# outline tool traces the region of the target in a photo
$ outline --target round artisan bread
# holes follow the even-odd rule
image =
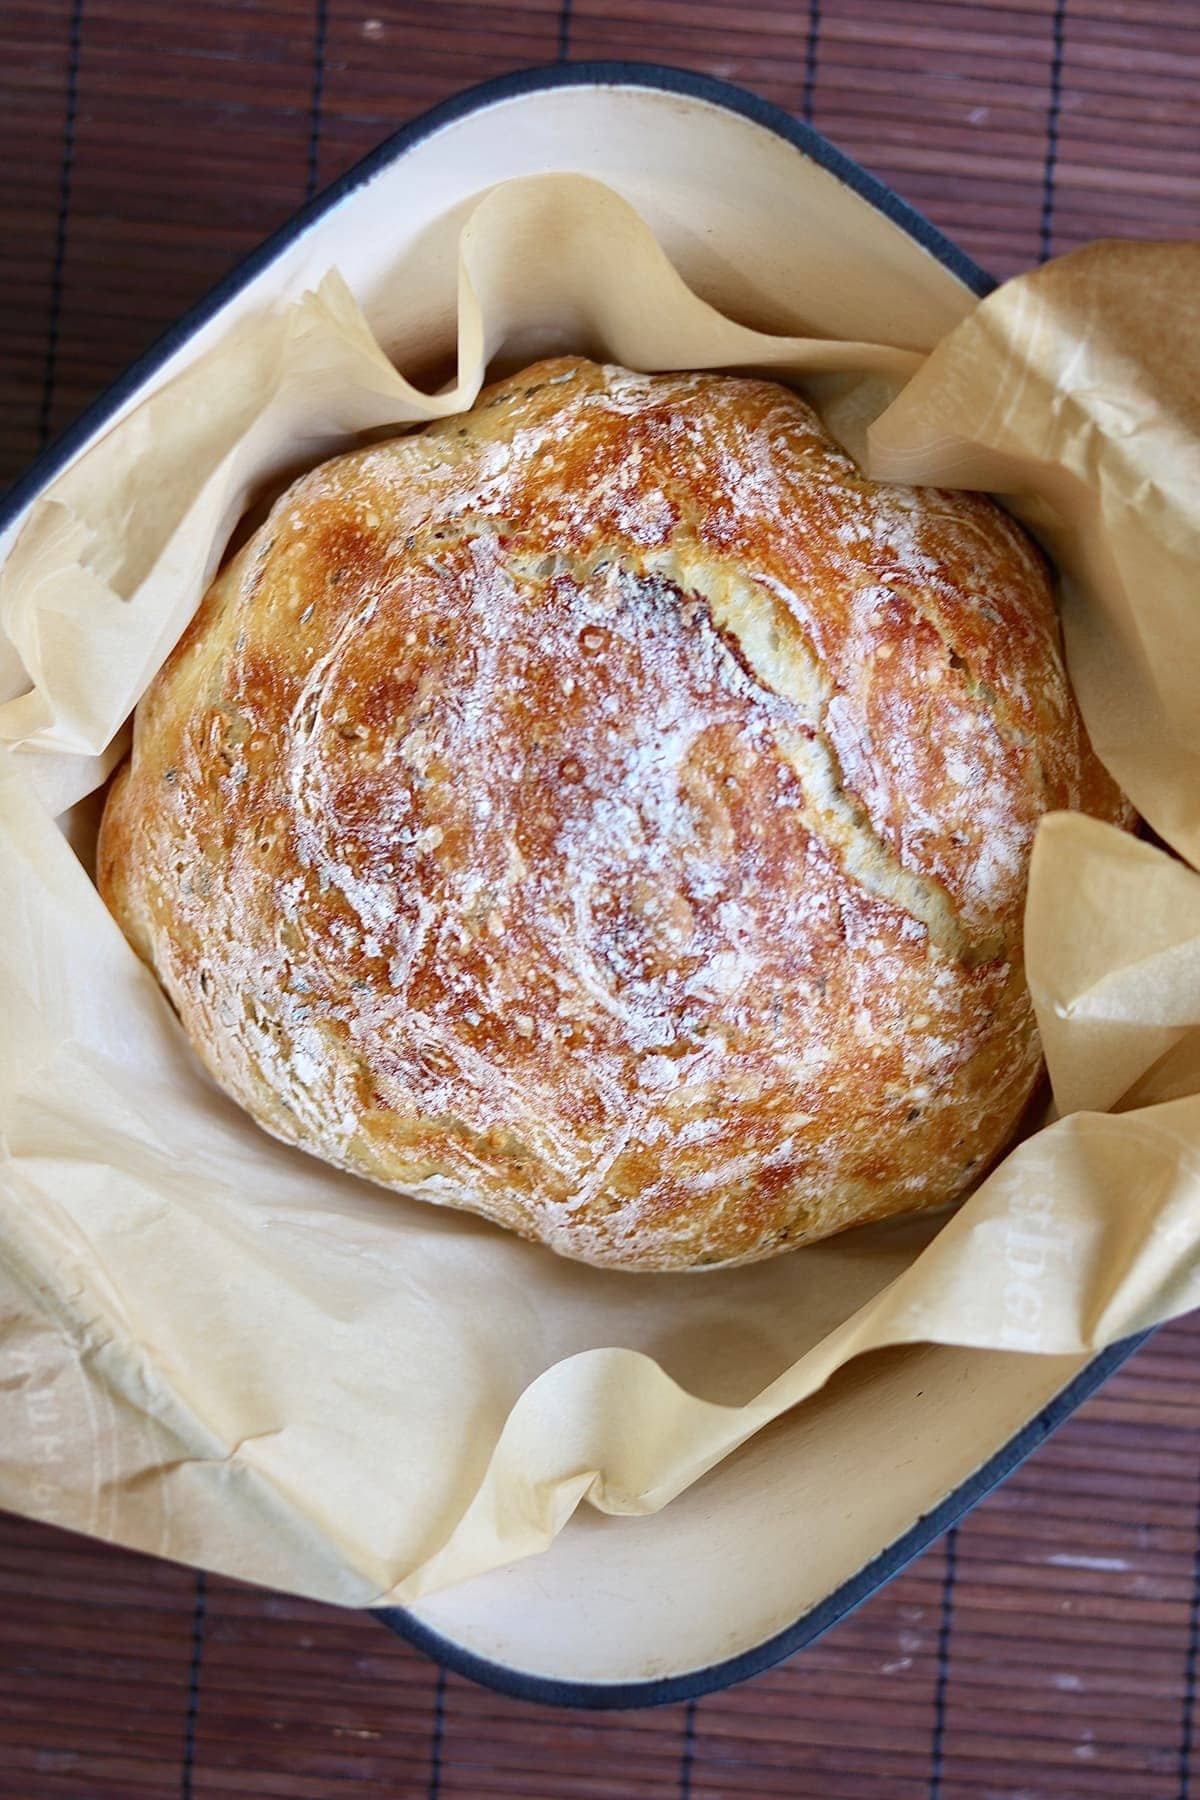
[[[952,1200],[1011,1136],[1041,1066],[1020,948],[1028,856],[1039,816],[1058,807],[1123,819],[1123,802],[1091,753],[1066,679],[1047,567],[1019,527],[985,498],[867,481],[797,394],[765,381],[688,374],[651,377],[563,358],[487,389],[472,412],[326,463],[296,483],[221,575],[138,709],[132,756],[113,784],[100,839],[100,889],[218,1083],[275,1136],[397,1191],[472,1210],[576,1258],[626,1269],[677,1269],[758,1259],[860,1222]]]

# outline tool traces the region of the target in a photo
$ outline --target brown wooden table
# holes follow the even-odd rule
[[[1200,1613],[1200,1394],[1193,1374],[1200,1320],[1165,1329],[1010,1482],[880,1596],[791,1663],[737,1690],[651,1713],[598,1715],[535,1709],[447,1677],[371,1620],[197,1576],[17,1520],[0,1520],[0,1795],[7,1800],[146,1800],[150,1797],[331,1800],[353,1786],[388,1800],[509,1795],[525,1800],[635,1800],[642,1796],[827,1800],[1200,1800],[1196,1679]],[[0,218],[0,480],[14,476],[99,388],[258,239],[397,125],[462,86],[516,67],[559,59],[628,56],[696,68],[737,81],[811,119],[1001,276],[1102,234],[1200,236],[1200,0],[592,0],[470,0],[447,6],[374,0],[6,0],[0,12]]]

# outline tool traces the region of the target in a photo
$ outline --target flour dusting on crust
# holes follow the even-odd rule
[[[476,1210],[574,1256],[622,1267],[663,1268],[753,1260],[867,1218],[947,1201],[967,1186],[1008,1137],[1036,1077],[1040,1054],[1021,967],[1020,925],[1029,849],[1041,813],[1064,805],[1119,817],[1120,803],[1088,749],[1063,672],[1047,570],[1018,527],[982,498],[868,483],[799,397],[773,384],[713,376],[648,376],[562,359],[488,390],[470,414],[327,464],[296,484],[221,578],[139,710],[132,761],[116,782],[101,840],[101,887],[220,1083],[277,1136],[393,1188]]]

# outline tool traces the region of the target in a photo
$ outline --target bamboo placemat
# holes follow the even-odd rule
[[[1165,1329],[995,1496],[861,1611],[784,1667],[728,1693],[650,1713],[598,1715],[525,1706],[446,1676],[371,1620],[201,1577],[18,1520],[0,1520],[0,1795],[6,1800],[333,1799],[354,1785],[386,1800],[643,1800],[1091,1800],[1200,1800],[1196,1681],[1200,1628],[1200,1400],[1194,1375],[1200,1320]],[[482,0],[439,6],[390,0],[9,0],[0,12],[0,213],[0,480],[8,479],[153,337],[298,204],[406,119],[478,79],[557,58],[632,57],[696,68],[743,84],[816,123],[1001,276],[1100,235],[1200,236],[1200,4],[1195,0],[756,0]]]

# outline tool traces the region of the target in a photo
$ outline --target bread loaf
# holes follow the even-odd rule
[[[1090,751],[1064,672],[1050,581],[1039,552],[1001,509],[974,495],[872,484],[795,393],[762,381],[701,374],[652,377],[564,358],[489,388],[470,413],[328,462],[296,483],[218,579],[138,709],[131,759],[115,778],[100,837],[100,889],[217,1082],[276,1137],[402,1193],[473,1210],[575,1258],[627,1269],[680,1269],[761,1259],[862,1221],[949,1202],[973,1182],[1011,1136],[1041,1062],[1020,951],[1028,856],[1038,817],[1056,807],[1121,818],[1124,804]]]

